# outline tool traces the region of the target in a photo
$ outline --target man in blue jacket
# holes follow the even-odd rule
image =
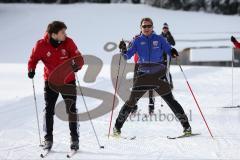
[[[123,41],[120,42],[119,47],[122,52],[122,55],[126,60],[129,59],[136,53],[138,54],[139,58],[138,76],[134,82],[134,86],[132,90],[129,98],[122,107],[118,116],[115,123],[115,127],[113,128],[113,132],[114,136],[118,137],[121,133],[121,129],[128,116],[139,99],[149,90],[154,89],[164,100],[169,106],[173,112],[180,122],[183,127],[183,131],[185,135],[191,134],[191,128],[187,117],[182,107],[174,98],[171,91],[171,88],[168,82],[163,80],[166,74],[166,67],[163,61],[163,52],[167,53],[171,57],[175,58],[178,54],[177,50],[171,47],[167,41],[160,35],[155,34],[153,30],[153,21],[149,18],[143,18],[140,23],[141,27],[142,34],[133,40],[131,46],[127,49],[125,42]]]

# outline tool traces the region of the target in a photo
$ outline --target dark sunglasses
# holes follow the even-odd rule
[[[152,28],[152,25],[142,25],[142,28]]]

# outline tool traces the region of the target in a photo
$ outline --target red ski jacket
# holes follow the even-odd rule
[[[49,35],[45,34],[44,38],[39,40],[36,44],[34,48],[32,49],[32,53],[29,59],[28,64],[28,71],[33,70],[35,70],[36,66],[39,61],[42,61],[44,64],[44,79],[47,81],[49,77],[53,72],[56,69],[61,65],[63,65],[65,61],[66,62],[75,57],[80,57],[80,61],[75,62],[80,70],[84,63],[83,58],[77,47],[71,38],[67,37],[65,41],[56,48],[55,48],[50,44],[49,39]],[[64,78],[64,83],[68,83],[75,80],[75,76],[73,72],[72,72],[65,77]]]

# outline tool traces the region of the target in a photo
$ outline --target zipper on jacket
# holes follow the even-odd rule
[[[149,38],[150,37],[147,37],[148,41],[148,45],[149,53],[149,60],[148,64],[150,68],[150,74],[151,72],[151,66],[150,62],[151,54],[151,42]]]

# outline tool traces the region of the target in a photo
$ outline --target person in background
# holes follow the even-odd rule
[[[231,40],[236,48],[240,49],[240,44],[233,35],[232,37],[231,35]],[[240,108],[240,105],[238,105],[239,106]]]
[[[163,26],[161,35],[165,38],[166,38],[167,42],[172,46],[175,46],[175,41],[170,31],[169,32],[169,27],[167,23],[164,23]],[[172,77],[170,73],[170,69],[171,57],[169,56],[165,53],[163,55],[165,65],[167,66],[167,71],[166,76],[167,82],[168,80],[172,89],[173,89],[174,86],[173,85]]]

